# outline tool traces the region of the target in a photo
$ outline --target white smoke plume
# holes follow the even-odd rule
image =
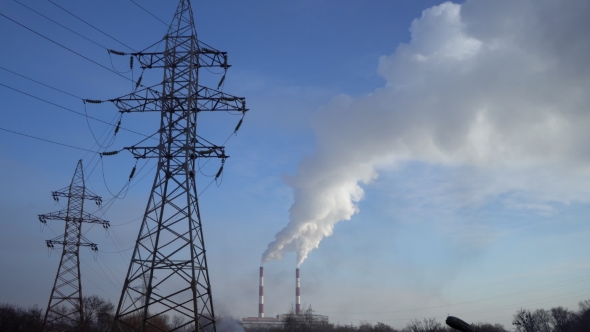
[[[314,154],[299,164],[296,174],[287,181],[294,191],[294,202],[290,209],[290,221],[263,253],[262,262],[283,258],[287,252],[297,252],[297,265],[301,264],[323,238],[332,235],[336,222],[351,219],[359,210],[357,204],[364,196],[360,185],[374,182],[380,169],[404,161],[413,161],[446,166],[469,165],[495,176],[494,185],[496,191],[522,190],[535,193],[541,201],[585,200],[589,192],[582,184],[589,179],[590,119],[590,0],[468,0],[463,4],[445,3],[426,10],[411,25],[411,42],[398,46],[393,54],[379,58],[378,73],[388,81],[385,86],[364,97],[354,99],[342,94],[315,115],[312,123],[318,141]]]

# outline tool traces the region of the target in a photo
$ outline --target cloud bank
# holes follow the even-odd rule
[[[301,161],[295,175],[286,180],[294,192],[294,202],[290,209],[290,222],[275,237],[262,256],[263,262],[282,258],[288,252],[297,252],[297,265],[301,264],[323,238],[332,235],[336,222],[351,219],[359,210],[357,205],[364,193],[361,186],[377,179],[379,170],[404,161],[414,161],[447,166],[473,166],[492,178],[479,191],[491,194],[518,190],[530,194],[537,202],[585,200],[590,196],[583,181],[590,180],[590,88],[590,2],[583,0],[468,0],[464,4],[444,3],[426,10],[410,25],[411,41],[407,44],[400,44],[393,54],[379,58],[378,74],[387,80],[385,86],[364,97],[339,96],[315,115],[312,123],[318,143],[313,155]]]

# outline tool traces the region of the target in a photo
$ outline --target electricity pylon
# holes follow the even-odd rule
[[[238,112],[243,116],[246,112],[245,99],[233,96],[199,85],[199,68],[206,67],[229,68],[226,52],[220,52],[197,40],[190,0],[181,0],[164,39],[166,47],[164,52],[148,52],[132,53],[131,57],[139,62],[142,69],[163,68],[164,78],[160,84],[138,90],[126,96],[110,100],[118,107],[120,112],[160,112],[159,145],[144,147],[133,146],[125,148],[137,158],[158,158],[157,171],[115,315],[115,327],[121,331],[215,331],[215,319],[197,191],[195,166],[200,158],[217,158],[222,162],[216,178],[220,176],[227,155],[223,146],[215,145],[197,134],[197,120],[201,112],[213,111]],[[166,322],[169,316],[177,316],[175,326],[169,326]],[[225,73],[217,88],[222,85]],[[241,119],[235,130],[241,125]]]
[[[84,211],[84,200],[94,200],[98,206],[102,201],[101,197],[95,195],[85,188],[82,160],[79,160],[70,185],[62,190],[52,192],[53,199],[58,202],[60,197],[68,198],[67,209],[56,212],[39,215],[39,220],[44,224],[49,220],[65,220],[65,230],[64,235],[46,241],[47,247],[53,248],[57,245],[63,245],[63,250],[55,281],[52,290],[42,326],[42,331],[85,331],[84,312],[83,306],[79,251],[80,246],[90,247],[93,251],[97,251],[97,245],[87,240],[81,233],[82,223],[91,223],[102,224],[104,228],[109,228],[109,222],[96,217]]]

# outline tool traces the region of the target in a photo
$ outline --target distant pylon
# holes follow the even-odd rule
[[[160,113],[159,145],[147,147],[126,147],[136,158],[158,158],[157,171],[115,315],[115,324],[118,331],[215,331],[215,319],[196,184],[196,164],[200,158],[217,158],[221,160],[221,166],[214,179],[221,175],[226,156],[224,147],[212,143],[197,134],[197,119],[200,112],[215,111],[232,112],[244,115],[246,111],[245,99],[199,85],[199,69],[203,67],[216,67],[228,70],[227,55],[197,40],[190,0],[181,0],[165,37],[166,49],[162,52],[143,52],[130,54],[139,62],[142,69],[164,68],[164,80],[156,86],[141,89],[123,97],[110,100],[123,112],[156,112]],[[177,316],[174,326],[167,323],[167,318]],[[225,73],[218,84],[218,90],[222,85]],[[234,130],[237,131],[241,124],[241,119]]]
[[[68,198],[67,209],[56,212],[39,215],[39,220],[44,224],[49,220],[65,220],[65,228],[64,235],[45,241],[48,247],[53,248],[57,245],[62,245],[63,249],[60,262],[46,311],[41,331],[85,331],[84,313],[82,297],[79,251],[80,246],[87,246],[96,251],[97,245],[88,241],[81,233],[82,222],[102,224],[104,228],[109,228],[109,222],[98,218],[84,211],[84,200],[94,200],[98,206],[102,203],[101,197],[95,195],[85,188],[82,160],[79,160],[70,185],[62,190],[52,192],[53,199],[58,202],[60,197]]]

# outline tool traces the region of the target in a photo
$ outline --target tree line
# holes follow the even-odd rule
[[[485,322],[476,323],[471,325],[473,332],[506,332],[510,331],[523,332],[590,332],[590,300],[580,301],[578,310],[574,311],[560,306],[549,309],[539,309],[532,311],[525,309],[520,309],[513,315],[512,326],[509,330],[501,324],[493,324]],[[280,326],[257,327],[247,328],[246,332],[452,332],[456,330],[433,318],[415,319],[407,323],[405,327],[400,330],[380,322],[373,324],[366,322],[357,326],[351,325],[336,325],[316,320],[307,310],[301,315],[295,315],[291,310]]]
[[[433,318],[415,319],[410,321],[403,329],[399,330],[380,322],[373,324],[366,322],[362,323],[357,326],[333,324],[324,321],[318,320],[311,310],[305,310],[303,314],[297,315],[291,309],[280,325],[252,327],[246,328],[245,332],[449,332],[456,331]],[[538,309],[533,311],[526,309],[520,309],[513,315],[512,326],[513,330],[517,332],[590,332],[590,300],[580,301],[578,310],[572,310],[562,307],[555,307],[548,310],[544,309]],[[44,311],[35,306],[25,308],[9,304],[0,304],[0,332],[37,332],[41,330],[44,317]],[[94,295],[83,298],[84,312],[87,332],[113,332],[114,307],[112,303]],[[167,331],[172,330],[184,324],[184,318],[177,316],[160,315],[157,322],[148,331]],[[229,317],[216,318],[217,332],[240,332],[245,330],[237,319]],[[473,332],[509,332],[502,324],[477,323],[472,325]],[[56,331],[62,331],[72,328],[67,321],[56,321],[52,327]],[[175,331],[182,332],[189,332],[194,331],[194,325],[189,325]]]
[[[9,304],[0,304],[0,332],[37,332],[41,331],[44,318],[44,311],[35,306],[25,308]],[[115,308],[112,303],[96,295],[83,297],[85,332],[113,332]],[[146,327],[146,332],[157,332],[174,330],[176,332],[192,332],[196,330],[194,324],[185,324],[186,320],[180,316],[171,316],[163,314],[153,318],[150,321],[151,326]],[[236,319],[229,317],[216,317],[217,332],[245,332]],[[53,319],[49,316],[47,320],[52,320],[51,326],[47,326],[44,330],[79,332],[83,330],[73,324],[65,319]],[[139,316],[126,317],[126,324],[139,327],[141,323]],[[68,312],[66,306],[56,308],[56,311]],[[213,332],[211,327],[205,332]]]

